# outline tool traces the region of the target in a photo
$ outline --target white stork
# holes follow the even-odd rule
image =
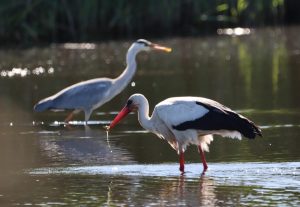
[[[119,113],[107,128],[108,130],[112,128],[123,118],[132,111],[138,111],[138,119],[142,127],[154,133],[159,137],[166,140],[177,152],[180,156],[180,171],[184,173],[184,153],[188,145],[192,144],[197,145],[203,164],[203,171],[206,171],[208,167],[205,158],[204,151],[209,151],[208,146],[213,139],[214,134],[220,135],[224,137],[228,137],[241,139],[242,136],[246,137],[253,140],[257,135],[262,136],[261,131],[254,123],[245,117],[233,111],[229,108],[213,100],[200,97],[175,97],[169,98],[157,104],[155,107],[151,117],[149,117],[149,103],[143,94],[133,94],[128,100],[124,108]]]

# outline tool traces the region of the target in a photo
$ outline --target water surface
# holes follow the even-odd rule
[[[115,77],[120,74],[125,66],[124,57],[131,41],[123,41],[88,44],[65,44],[23,49],[0,49],[0,56],[0,182],[0,204],[4,206],[13,205],[60,205],[147,206],[151,205],[224,206],[244,205],[249,206],[298,206],[300,198],[300,155],[299,151],[300,141],[300,97],[299,93],[300,83],[300,40],[298,27],[250,30],[245,36],[224,35],[196,38],[179,38],[158,40],[154,41],[174,48],[172,53],[143,53],[138,56],[138,71],[131,84],[117,97],[93,113],[88,127],[83,125],[83,114],[78,114],[68,128],[62,123],[68,112],[55,112],[33,113],[32,108],[37,101],[73,83],[96,77]],[[135,114],[131,114],[109,134],[109,146],[104,128],[123,106],[130,95],[137,92],[142,93],[150,100],[150,111],[159,101],[172,96],[191,95],[212,98],[226,105],[251,119],[262,128],[264,137],[253,140],[244,139],[240,141],[216,136],[210,147],[210,152],[206,153],[209,170],[203,175],[199,155],[195,146],[190,146],[185,155],[187,172],[182,176],[179,171],[178,156],[167,143],[142,129],[139,125]]]

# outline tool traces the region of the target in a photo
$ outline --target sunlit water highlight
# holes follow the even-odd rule
[[[291,190],[300,191],[300,162],[266,163],[246,163],[210,163],[209,168],[204,174],[204,175],[212,178],[219,183],[224,183],[233,185],[236,184],[251,185],[253,186],[258,185],[267,188],[287,188]],[[26,171],[29,175],[75,175],[73,174],[82,175],[111,175],[134,176],[142,176],[175,177],[181,174],[178,168],[178,163],[169,163],[167,164],[151,164],[117,165],[95,166],[57,167],[59,168],[39,168]],[[186,171],[184,175],[187,178],[199,178],[202,174],[202,165],[198,163],[194,163],[192,164],[186,164]]]
[[[63,126],[67,125],[74,126],[82,126],[86,125],[85,121],[71,121],[67,123],[59,121],[55,121],[51,123],[50,122],[49,126]],[[89,125],[106,125],[110,123],[110,121],[92,120],[90,120],[86,123]]]
[[[32,121],[31,123],[24,123],[12,122],[4,123],[0,124],[0,126],[3,125],[7,125],[11,127],[30,126],[45,126],[56,127],[58,128],[64,126],[86,126],[86,125],[85,121],[74,120],[67,123],[62,121],[54,121],[49,123]],[[291,127],[299,128],[300,124],[286,123],[282,123],[280,124],[260,125],[258,126],[262,129],[282,128],[293,128]],[[102,128],[110,124],[112,122],[109,120],[89,120],[87,123],[88,126],[99,126],[99,128]],[[121,132],[129,134],[140,133],[149,133],[149,131],[140,129],[142,130],[124,130]]]

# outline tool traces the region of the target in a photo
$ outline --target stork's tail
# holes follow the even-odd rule
[[[244,136],[250,139],[254,139],[257,135],[262,137],[262,133],[260,128],[253,122],[246,118],[241,115],[239,115],[239,121],[237,121],[239,132]]]
[[[43,100],[42,100],[35,105],[34,107],[34,111],[39,112],[41,112],[51,108],[52,104],[52,100],[50,99],[45,99]]]

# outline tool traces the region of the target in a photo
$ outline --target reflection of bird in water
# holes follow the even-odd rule
[[[222,196],[223,191],[219,192],[216,188],[217,186],[214,180],[207,176],[186,177],[182,175],[178,177],[160,176],[111,176],[111,175],[102,180],[106,180],[108,190],[107,191],[106,206],[119,206],[117,205],[126,206],[216,206],[220,203],[219,196]]]
[[[159,195],[161,200],[166,200],[171,197],[174,198],[171,203],[174,205],[178,205],[178,203],[185,206],[215,206],[218,201],[215,190],[216,187],[213,179],[209,177],[203,175],[198,178],[192,178],[187,179],[184,175],[180,175],[178,179],[171,180],[163,185],[164,186],[160,191]]]
[[[119,113],[112,122],[108,128],[109,130],[113,127],[124,117],[131,111],[138,111],[138,118],[142,127],[156,134],[161,138],[166,140],[178,153],[180,156],[180,171],[184,172],[184,152],[189,144],[197,145],[201,156],[204,169],[204,171],[208,168],[203,150],[208,151],[208,146],[213,139],[213,134],[241,139],[242,135],[250,139],[254,139],[256,135],[262,136],[261,131],[254,123],[243,116],[237,113],[217,102],[209,99],[198,97],[174,97],[165,100],[156,105],[151,117],[149,117],[149,104],[147,99],[141,94],[133,94],[128,100],[126,105]]]
[[[105,103],[109,101],[123,90],[128,84],[132,78],[135,73],[136,69],[136,55],[141,51],[159,50],[169,52],[172,50],[166,47],[161,46],[142,39],[139,39],[131,45],[127,53],[126,60],[127,66],[123,73],[118,77],[114,79],[104,78],[98,78],[89,80],[72,85],[62,90],[57,93],[38,102],[34,107],[35,111],[39,112],[50,109],[51,110],[70,109],[75,110],[64,120],[67,122],[71,120],[74,114],[84,110],[85,116],[85,124],[89,119],[92,111],[101,106]]]
[[[80,129],[74,129],[70,131],[62,131],[58,134],[54,134],[54,136],[49,136],[49,134],[42,134],[43,138],[40,141],[40,146],[43,152],[52,162],[57,163],[66,163],[77,164],[92,165],[99,164],[103,165],[107,164],[134,163],[132,155],[125,149],[117,147],[113,141],[113,136],[110,137],[111,141],[110,146],[111,148],[108,147],[106,141],[106,134],[101,130],[94,130],[90,129],[88,132]]]

